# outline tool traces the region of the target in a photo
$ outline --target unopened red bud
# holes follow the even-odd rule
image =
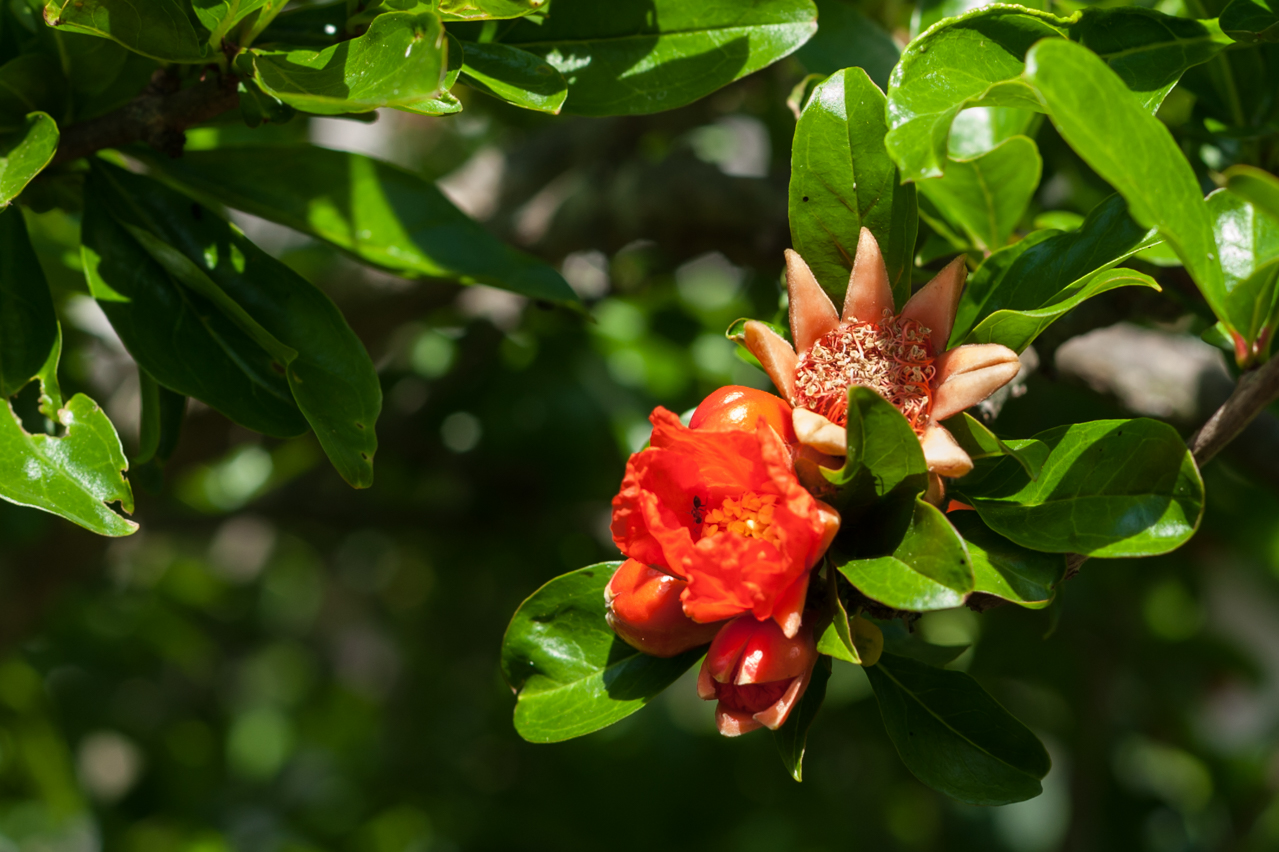
[[[764,726],[774,730],[782,725],[807,688],[818,654],[810,623],[803,623],[793,638],[787,638],[775,620],[760,621],[748,614],[734,619],[722,627],[712,643],[699,673],[698,695],[705,700],[717,700],[716,721],[720,733],[726,736],[736,736]]]
[[[656,570],[634,559],[628,559],[615,573],[605,590],[607,621],[620,638],[636,649],[653,656],[672,657],[710,642],[715,636],[722,622],[703,624],[694,621],[685,615],[680,602],[680,594],[687,587],[687,583]]]
[[[761,419],[773,428],[786,444],[794,444],[797,440],[792,423],[792,408],[786,401],[775,395],[752,388],[741,386],[725,386],[708,395],[699,405],[690,418],[689,428],[701,430],[739,430],[753,432]]]

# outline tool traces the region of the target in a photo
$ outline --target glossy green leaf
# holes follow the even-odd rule
[[[867,619],[882,631],[884,645],[883,650],[898,657],[906,657],[934,667],[943,668],[959,658],[971,646],[967,645],[934,645],[925,641],[918,631],[909,630],[900,619],[895,618],[890,620]]]
[[[460,211],[431,183],[401,168],[360,155],[306,146],[292,147],[255,147],[189,152],[178,160],[147,159],[162,175],[198,196],[274,221],[338,246],[362,260],[403,275],[454,278],[462,282],[487,284],[531,297],[571,305],[579,301],[560,274],[546,264],[506,245]]]
[[[15,207],[0,210],[0,398],[11,397],[38,375],[58,346],[59,333],[52,300],[45,277],[29,240],[21,211]]]
[[[20,127],[8,132],[0,132],[0,208],[4,207],[20,194],[30,181],[51,162],[58,146],[59,131],[55,121],[48,114],[36,112],[26,116]]]
[[[1250,344],[1263,340],[1268,348],[1279,298],[1279,220],[1229,189],[1221,189],[1208,196],[1207,205],[1213,224],[1216,244],[1222,267],[1230,325]]]
[[[831,659],[822,655],[814,668],[809,685],[797,705],[793,708],[786,721],[773,735],[786,771],[798,782],[802,782],[802,765],[808,733],[824,700],[831,673]]]
[[[473,20],[506,19],[524,16],[547,8],[547,0],[438,0],[438,12],[444,20]]]
[[[294,108],[275,97],[264,92],[250,79],[241,79],[236,86],[240,95],[240,109],[242,118],[248,127],[255,128],[264,123],[282,124],[292,119],[297,114]]]
[[[188,4],[180,0],[147,0],[143,4],[131,0],[47,0],[44,10],[44,17],[49,26],[110,39],[133,51],[161,61],[183,63],[196,63],[212,61],[208,46],[188,15]]]
[[[612,724],[632,714],[681,676],[702,655],[700,648],[667,660],[647,655],[632,648],[614,634],[605,620],[604,589],[620,562],[608,562],[589,566],[553,579],[524,601],[515,613],[503,639],[501,659],[502,674],[517,694],[514,722],[518,734],[531,742],[555,742],[582,736]]]
[[[77,394],[56,415],[57,421],[66,431],[62,437],[27,433],[6,399],[0,418],[0,499],[19,505],[37,508],[63,517],[100,535],[123,536],[136,532],[137,524],[116,513],[107,505],[118,502],[126,513],[131,513],[134,507],[131,489],[122,472],[129,468],[113,425],[95,402],[83,394]]]
[[[95,190],[130,236],[187,293],[207,301],[281,365],[293,398],[340,475],[355,487],[371,486],[376,446],[375,425],[381,406],[381,393],[376,371],[363,346],[329,298],[283,264],[260,250],[231,224],[156,181],[112,167],[101,167],[95,178]]]
[[[827,568],[827,592],[825,606],[828,618],[819,623],[816,631],[817,637],[817,648],[819,652],[856,665],[861,665],[862,661],[852,631],[847,611],[839,595],[836,572]]]
[[[616,0],[603,4],[590,0],[555,0],[554,11],[541,23],[518,21],[500,40],[541,57],[563,74],[570,86],[564,112],[596,116],[652,113],[681,107],[792,53],[816,33],[816,8],[810,0],[759,0],[746,4],[733,0],[706,0],[694,4],[683,0]]]
[[[211,33],[207,41],[213,50],[219,49],[223,40],[236,24],[269,2],[269,0],[191,0],[198,21]]]
[[[1272,0],[1232,0],[1221,13],[1219,23],[1224,33],[1237,41],[1246,42],[1262,41],[1267,42],[1279,41],[1279,13]]]
[[[941,511],[918,495],[913,501],[897,500],[894,507],[879,511],[868,525],[876,527],[874,536],[890,536],[899,542],[889,554],[849,560],[837,569],[865,596],[894,609],[920,612],[952,608],[961,605],[974,586],[974,575],[964,543]],[[901,520],[905,520],[905,530],[899,539],[890,532]],[[858,550],[872,549],[860,544]]]
[[[789,209],[792,243],[837,305],[843,303],[862,226],[869,228],[880,244],[898,305],[908,297],[917,223],[915,187],[900,184],[897,169],[884,151],[884,96],[861,68],[852,68],[837,72],[816,88],[806,103],[797,124],[792,151]]]
[[[865,15],[849,0],[816,0],[820,25],[816,34],[796,52],[795,56],[809,72],[827,76],[849,67],[861,67],[881,90],[887,87],[891,72],[902,52],[891,35],[882,28],[879,23]]]
[[[958,17],[982,6],[989,5],[986,0],[919,0],[914,5],[914,10],[911,16],[909,33],[912,40],[943,19]],[[1026,0],[1026,2],[1015,4],[1029,9],[1048,10],[1051,5],[1045,0]]]
[[[962,672],[937,669],[903,657],[885,654],[878,665],[866,670],[878,702],[885,727],[903,762],[920,781],[951,797],[970,804],[996,806],[1033,798],[1042,791],[1040,781],[1051,767],[1049,756],[1034,734],[996,702],[974,679]]]
[[[859,386],[850,386],[847,413],[847,453],[845,465],[837,471],[823,469],[823,475],[840,490],[832,502],[840,509],[868,506],[891,494],[911,497],[927,488],[927,466],[918,438],[909,423],[895,407],[872,390]]]
[[[1269,173],[1255,167],[1244,165],[1234,165],[1224,171],[1223,176],[1226,180],[1225,186],[1230,192],[1243,198],[1279,221],[1279,179]]]
[[[321,114],[339,114],[369,111],[381,107],[411,106],[416,102],[432,99],[439,93],[446,69],[447,40],[439,18],[434,15],[397,12],[377,16],[364,34],[317,51],[306,49],[253,50],[254,81],[267,93],[300,110]]]
[[[463,110],[461,102],[450,91],[459,79],[464,62],[464,47],[462,42],[451,34],[448,34],[447,63],[447,70],[441,86],[441,91],[431,98],[415,101],[411,104],[397,106],[399,110],[416,114],[437,116],[457,114]]]
[[[975,578],[974,593],[981,593],[1007,600],[1029,609],[1042,609],[1052,602],[1055,588],[1065,575],[1065,555],[1039,552],[1022,547],[991,530],[974,511],[957,511],[947,514],[948,518],[964,539],[971,559]]]
[[[944,176],[918,183],[919,190],[952,222],[959,226],[975,248],[989,252],[1004,246],[1023,215],[1038,185],[1043,165],[1035,142],[1024,136],[1013,136],[988,152],[972,158],[951,159]]]
[[[559,113],[568,92],[568,86],[562,74],[542,58],[515,47],[499,43],[479,43],[469,42],[464,44],[464,64],[461,70],[461,82],[480,91],[524,108],[555,114]]]
[[[90,290],[134,359],[160,383],[181,394],[198,398],[247,428],[279,437],[292,437],[307,431],[307,424],[294,402],[282,367],[232,319],[220,312],[210,301],[185,287],[146,251],[123,224],[116,220],[100,168],[90,175],[86,188],[82,230],[84,267]]]
[[[952,123],[948,141],[948,154],[951,159],[976,158],[993,150],[1005,141],[1022,136],[1033,138],[1043,116],[1026,110],[1008,107],[971,107],[960,112]]]
[[[1180,258],[1219,319],[1228,320],[1221,266],[1216,255],[1211,221],[1194,173],[1167,127],[1143,109],[1118,76],[1086,48],[1060,39],[1038,43],[1027,56],[1026,78],[1040,94],[1058,131],[1077,153],[1127,200],[1131,215],[1142,227],[1155,228]]]
[[[1114,194],[1095,207],[1078,230],[1066,233],[1047,230],[1034,232],[1022,240],[991,255],[971,277],[961,297],[951,338],[952,347],[962,343],[997,342],[1021,352],[1050,324],[1087,298],[1118,286],[1157,286],[1151,279],[1126,269],[1115,276],[1104,277],[1097,275],[1160,240],[1131,219],[1124,198]]]
[[[1087,46],[1111,66],[1151,114],[1186,68],[1208,60],[1229,43],[1214,22],[1185,20],[1142,8],[1088,9],[1066,18],[1013,5],[990,4],[937,24],[908,45],[892,75],[888,91],[888,150],[908,181],[939,176],[946,167],[947,139],[954,118],[968,106],[1002,106],[1044,112],[1044,105],[1022,76],[1025,54],[1036,41],[1073,39]]]
[[[139,449],[133,463],[142,464],[154,459],[160,462],[167,461],[176,448],[181,426],[187,406],[187,398],[164,387],[142,369],[138,371],[141,402],[141,420],[139,428]]]
[[[1031,479],[1036,479],[1048,450],[1036,441],[1003,441],[982,423],[967,412],[961,413],[945,421],[944,425],[962,449],[974,460],[1007,456],[1017,461]]]
[[[1109,557],[1154,555],[1171,551],[1189,539],[1199,524],[1204,504],[1203,483],[1189,451],[1173,426],[1152,419],[1096,421],[1053,428],[1034,437],[1050,449],[1037,480],[1032,481],[1011,458],[999,462],[981,479],[962,478],[952,483],[955,497],[973,506],[990,528],[1018,544],[1039,551]]]

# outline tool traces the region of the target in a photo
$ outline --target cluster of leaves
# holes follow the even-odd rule
[[[381,391],[371,360],[332,301],[302,277],[256,247],[222,214],[226,206],[283,224],[403,278],[435,277],[489,285],[552,304],[581,307],[563,277],[552,267],[501,242],[447,200],[431,182],[369,157],[301,146],[291,149],[248,147],[191,154],[173,163],[144,149],[130,150],[131,162],[146,162],[149,174],[131,172],[110,152],[84,163],[79,139],[100,147],[117,144],[119,126],[128,122],[159,123],[171,137],[184,127],[165,127],[163,94],[197,92],[199,79],[213,75],[219,84],[208,93],[232,91],[248,127],[288,122],[300,113],[363,119],[382,107],[423,115],[452,115],[463,108],[451,90],[457,84],[534,112],[627,115],[677,108],[791,53],[814,33],[816,10],[809,0],[772,0],[746,9],[728,1],[695,8],[676,2],[633,2],[609,8],[563,0],[547,15],[544,0],[340,1],[287,7],[285,0],[162,0],[139,7],[125,0],[8,3],[0,10],[0,267],[4,336],[2,393],[7,399],[37,378],[47,434],[31,436],[12,411],[3,418],[13,451],[6,454],[0,498],[54,512],[104,535],[126,535],[137,527],[108,507],[133,510],[127,460],[111,423],[89,398],[75,396],[64,410],[56,382],[60,332],[47,285],[28,241],[20,207],[82,213],[82,251],[90,291],[138,365],[143,439],[133,465],[146,465],[150,482],[176,445],[187,397],[198,400],[264,436],[291,437],[312,431],[341,476],[355,488],[372,484]]]
[[[882,246],[899,308],[911,292],[916,265],[956,251],[968,252],[973,271],[959,308],[950,344],[999,343],[1022,353],[1057,320],[1086,300],[1121,287],[1161,288],[1148,273],[1116,265],[1183,266],[1217,324],[1205,333],[1246,368],[1267,360],[1279,311],[1279,261],[1269,236],[1279,224],[1279,180],[1252,165],[1236,164],[1216,176],[1222,187],[1205,198],[1199,177],[1158,112],[1183,75],[1199,66],[1259,49],[1261,23],[1180,17],[1141,8],[1087,9],[1066,17],[997,3],[937,21],[907,45],[883,92],[860,67],[805,79],[791,98],[799,116],[792,153],[790,216],[792,242],[833,297],[842,300],[860,227],[870,228]],[[898,411],[871,391],[850,389],[847,464],[829,475],[845,523],[811,592],[829,619],[818,648],[831,656],[861,664],[857,623],[869,614],[919,613],[1004,600],[1030,609],[1048,606],[1065,574],[1067,553],[1082,557],[1150,556],[1170,552],[1193,536],[1204,510],[1204,487],[1194,460],[1173,427],[1151,419],[1104,420],[1058,426],[1023,440],[1003,440],[966,413],[946,423],[978,466],[951,486],[950,495],[976,511],[944,513],[924,499],[928,471],[915,435]],[[628,715],[676,679],[699,655],[656,661],[629,649],[603,626],[598,596],[613,567],[601,564],[553,581],[524,603],[508,632],[504,661],[508,681],[520,692],[515,725],[527,737],[541,741],[579,736]],[[889,655],[867,669],[889,734],[903,760],[922,781],[965,802],[999,804],[1036,796],[1049,762],[1032,735],[965,676]],[[1081,217],[1052,217],[1017,234],[1041,179],[1042,163],[1034,137],[1044,115],[1077,156],[1116,190]],[[784,761],[798,779],[806,732],[824,693],[820,666],[812,688],[777,737]]]

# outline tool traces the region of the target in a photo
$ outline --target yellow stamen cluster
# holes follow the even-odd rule
[[[821,414],[840,426],[847,422],[847,392],[850,385],[858,385],[872,389],[899,409],[919,434],[926,427],[931,405],[931,382],[935,375],[929,329],[913,320],[895,317],[886,309],[880,322],[845,322],[819,339],[801,358],[796,371],[796,406]]]
[[[702,536],[713,535],[723,530],[758,539],[780,546],[780,539],[773,523],[778,497],[774,495],[760,495],[748,490],[738,499],[726,498],[720,507],[706,514],[702,528]]]

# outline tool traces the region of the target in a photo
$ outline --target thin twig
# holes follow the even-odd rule
[[[233,75],[212,75],[186,88],[178,88],[177,80],[164,70],[157,70],[145,90],[126,105],[105,115],[64,128],[53,164],[62,163],[90,155],[99,150],[120,147],[137,142],[145,142],[162,153],[175,157],[181,155],[185,141],[185,130],[239,106],[237,82]]]

